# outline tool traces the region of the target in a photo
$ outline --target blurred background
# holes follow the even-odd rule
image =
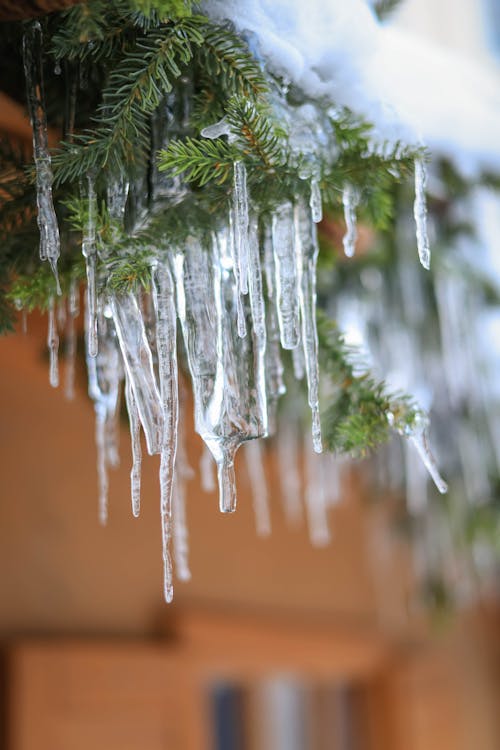
[[[320,467],[328,506],[330,545],[311,546],[305,512],[292,512],[286,502],[283,460],[277,443],[269,443],[263,455],[271,512],[272,535],[256,535],[249,465],[241,450],[237,460],[239,506],[236,515],[221,516],[215,493],[202,488],[199,476],[202,443],[192,430],[192,407],[186,394],[182,413],[188,463],[196,470],[186,483],[190,580],[176,583],[174,604],[163,603],[156,457],[144,459],[141,517],[132,519],[129,504],[130,449],[127,424],[122,423],[121,465],[111,474],[109,523],[105,528],[98,526],[93,407],[88,397],[83,356],[77,364],[75,400],[66,402],[63,391],[49,388],[45,318],[32,314],[23,333],[21,320],[16,334],[0,341],[1,452],[0,457],[0,528],[1,742],[7,750],[257,750],[496,750],[500,745],[500,613],[495,584],[496,565],[488,561],[490,579],[477,596],[460,588],[455,607],[447,607],[447,591],[438,580],[425,597],[419,577],[422,549],[416,551],[404,531],[393,533],[393,488],[382,483],[377,465],[326,459]],[[494,68],[500,48],[500,12],[497,0],[406,0],[391,21]],[[1,129],[29,142],[30,132],[24,113],[5,100],[0,115]],[[301,492],[311,491],[310,472],[299,449],[297,461]]]

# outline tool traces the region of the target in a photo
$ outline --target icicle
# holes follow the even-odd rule
[[[95,440],[96,444],[97,456],[98,490],[98,517],[101,525],[106,526],[108,519],[108,499],[109,483],[107,467],[106,432],[105,428],[106,424],[106,410],[100,405],[96,405]]]
[[[126,377],[125,388],[125,396],[130,428],[132,455],[132,467],[130,472],[132,513],[135,517],[139,517],[140,513],[141,491],[141,475],[142,453],[140,437],[140,420],[136,402],[128,377]]]
[[[235,222],[234,211],[231,209],[229,213],[229,226],[230,230],[229,241],[230,253],[231,259],[226,260],[227,270],[232,270],[235,277],[237,290],[236,299],[237,330],[240,338],[244,338],[247,334],[245,313],[240,284],[239,267],[235,253]]]
[[[266,313],[266,339],[267,337],[265,356],[266,386],[268,409],[268,427],[270,436],[276,433],[277,406],[280,396],[287,392],[283,379],[284,369],[281,358],[280,335],[276,304],[275,287],[274,281],[275,271],[271,230],[271,226],[265,226],[263,235],[264,267],[267,297],[269,304]],[[292,350],[292,354],[300,349],[299,348]]]
[[[66,321],[66,301],[64,297],[61,297],[57,303],[57,324],[59,329],[64,329]]]
[[[344,186],[342,198],[344,210],[344,217],[346,225],[346,232],[343,238],[344,253],[349,258],[354,256],[357,237],[357,222],[356,211],[359,200],[359,196],[357,190],[349,183]]]
[[[322,453],[322,445],[319,404],[318,338],[316,324],[316,266],[319,249],[317,241],[316,230],[309,208],[300,201],[295,207],[295,223],[297,259],[300,282],[300,304],[302,335],[302,340],[308,389],[308,400],[312,416],[312,433],[314,452]]]
[[[276,289],[278,317],[282,346],[286,349],[293,349],[299,345],[300,337],[299,294],[297,273],[296,254],[294,243],[294,227],[293,208],[291,203],[287,202],[279,206],[274,212],[272,222],[272,236],[274,257],[276,272]]]
[[[199,468],[202,488],[204,492],[211,493],[215,491],[216,487],[213,469],[213,458],[209,449],[205,446],[200,457]]]
[[[194,472],[188,462],[186,451],[182,418],[179,422],[178,449],[176,458],[175,475],[172,500],[173,504],[174,553],[175,559],[176,576],[179,580],[186,581],[190,580],[191,576],[188,559],[189,550],[186,505],[186,482],[194,478]]]
[[[258,226],[257,216],[253,214],[249,222],[248,261],[248,276],[250,303],[252,314],[253,329],[260,345],[265,348],[266,340],[265,306],[264,302],[262,273],[261,269]]]
[[[117,228],[123,229],[123,225],[125,216],[125,210],[129,192],[129,183],[122,176],[121,178],[110,180],[107,186],[107,206],[110,218],[117,224]]]
[[[172,601],[173,593],[172,568],[169,549],[172,519],[172,491],[177,444],[178,412],[178,383],[176,341],[176,314],[173,279],[165,263],[158,261],[153,270],[153,302],[156,315],[156,325],[158,365],[163,417],[163,430],[161,446],[160,479],[161,501],[161,511],[163,539],[164,581],[164,594],[167,602]]]
[[[297,381],[303,380],[305,373],[305,366],[304,351],[302,347],[299,346],[292,350],[292,361],[294,376]]]
[[[145,434],[148,453],[152,455],[161,452],[163,428],[163,408],[155,377],[151,351],[147,338],[140,310],[135,296],[131,293],[111,297],[110,302],[112,314],[125,367],[134,395],[143,429]]]
[[[257,534],[262,537],[271,535],[271,524],[269,504],[267,485],[263,460],[262,449],[260,440],[252,440],[247,443],[244,450],[244,455],[246,460],[248,477],[252,493],[256,527]]]
[[[302,519],[301,485],[298,467],[299,455],[299,440],[296,422],[283,421],[280,426],[279,439],[277,440],[278,464],[282,501],[286,520],[292,526],[298,525]]]
[[[310,205],[311,213],[313,222],[317,223],[321,222],[323,217],[322,204],[322,199],[321,192],[317,178],[313,178],[310,185],[311,189],[309,205]]]
[[[425,163],[422,158],[415,159],[415,190],[414,213],[416,228],[416,235],[419,258],[422,265],[425,269],[429,270],[430,266],[430,249],[427,228],[426,182],[427,180]]]
[[[96,433],[97,463],[99,494],[99,518],[101,523],[106,524],[108,515],[108,466],[112,465],[110,461],[113,452],[109,444],[113,431],[109,423],[116,420],[119,403],[119,386],[122,375],[122,369],[116,342],[116,336],[111,323],[104,315],[101,306],[100,313],[99,331],[100,341],[99,351],[97,357],[91,357],[87,349],[87,359],[89,394],[94,402],[96,418]],[[90,323],[88,313],[85,317],[86,326]],[[86,327],[87,338],[90,332]]]
[[[53,177],[48,142],[47,123],[44,99],[42,49],[43,45],[41,24],[35,20],[29,26],[23,38],[23,60],[27,91],[27,100],[33,135],[33,146],[36,176],[36,188],[38,213],[37,220],[40,233],[40,257],[42,261],[48,260],[56,279],[57,295],[61,294],[57,268],[57,263],[60,253],[60,240],[57,219],[53,204],[52,189]]]
[[[323,472],[322,457],[317,456],[312,450],[312,442],[310,436],[307,434],[304,441],[306,485],[305,490],[305,501],[306,507],[310,540],[313,545],[317,547],[322,547],[328,545],[331,539],[327,516],[327,507],[323,477]]]
[[[234,239],[234,260],[236,264],[238,273],[237,280],[239,287],[239,293],[244,295],[248,293],[248,272],[249,242],[248,238],[249,226],[249,217],[247,183],[246,167],[242,161],[235,161],[233,167],[234,171],[233,190]]]
[[[195,401],[195,427],[209,448],[217,464],[221,511],[233,512],[236,502],[236,490],[234,474],[234,459],[236,451],[243,441],[265,435],[267,431],[267,408],[265,388],[264,351],[252,329],[244,339],[239,337],[236,325],[236,310],[238,294],[232,261],[229,253],[227,229],[221,229],[215,238],[211,249],[206,248],[191,237],[183,251],[176,256],[175,263],[178,312],[186,348]]]
[[[87,313],[88,317],[87,326],[88,335],[87,338],[88,354],[92,357],[97,356],[98,346],[97,315],[97,256],[96,233],[96,216],[97,206],[93,175],[87,174],[87,180],[86,193],[88,213],[82,241],[82,252],[85,258],[87,282]]]
[[[403,433],[415,447],[425,467],[440,493],[445,494],[448,490],[447,484],[440,475],[437,465],[428,445],[427,433],[428,421],[424,415],[418,414],[415,418],[415,424],[411,427],[406,427]]]
[[[76,279],[71,279],[68,300],[68,311],[66,331],[66,348],[65,353],[66,357],[65,380],[65,397],[69,400],[74,400],[75,365],[77,345],[75,325],[75,321],[79,314],[79,286]]]
[[[47,344],[49,351],[50,362],[49,373],[49,381],[51,386],[55,388],[59,385],[58,359],[59,339],[56,322],[54,297],[50,298],[48,313],[48,327]]]

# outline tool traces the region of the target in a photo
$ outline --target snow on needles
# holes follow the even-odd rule
[[[500,78],[497,71],[458,56],[424,39],[393,26],[380,24],[364,0],[211,0],[206,3],[207,13],[216,20],[230,19],[239,31],[256,34],[261,52],[272,71],[287,78],[313,98],[324,97],[338,105],[345,105],[374,124],[378,138],[392,141],[423,142],[432,150],[453,159],[462,172],[471,176],[483,169],[500,170]]]

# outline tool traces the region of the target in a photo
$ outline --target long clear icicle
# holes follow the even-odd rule
[[[284,370],[281,358],[280,335],[276,305],[275,286],[275,271],[271,230],[270,226],[265,226],[263,239],[264,265],[267,298],[269,303],[266,315],[266,327],[267,331],[265,357],[266,386],[268,409],[268,427],[270,436],[276,432],[277,408],[279,398],[286,392],[283,376]],[[298,351],[297,347],[293,352]]]
[[[149,455],[160,453],[162,444],[163,426],[163,407],[154,372],[152,355],[138,303],[133,293],[128,293],[111,297],[110,304],[113,318],[127,376],[130,381],[146,440]]]
[[[65,398],[73,401],[75,393],[75,368],[77,344],[75,322],[79,314],[79,286],[76,279],[71,279],[68,297],[68,313],[66,325],[66,343],[65,354],[66,358],[65,377]]]
[[[187,511],[186,507],[187,495],[186,483],[194,477],[194,472],[188,462],[183,425],[183,420],[179,419],[178,442],[172,500],[173,522],[174,552],[176,576],[179,580],[186,581],[190,580],[191,576],[189,565],[189,539],[187,521]]]
[[[87,220],[84,227],[82,243],[82,252],[85,258],[87,283],[87,314],[88,318],[87,325],[87,344],[89,356],[93,357],[97,356],[98,346],[97,315],[97,256],[96,233],[96,221],[97,203],[93,176],[88,174],[85,188],[83,192],[87,200]]]
[[[300,339],[299,286],[298,282],[296,257],[293,207],[291,203],[287,202],[277,207],[273,214],[272,225],[272,237],[276,274],[276,290],[278,318],[282,345],[284,349],[293,349],[299,345]]]
[[[48,260],[56,279],[57,293],[61,294],[57,268],[57,263],[60,253],[60,240],[58,224],[53,202],[52,191],[53,176],[48,141],[47,121],[44,100],[42,50],[43,46],[42,29],[38,20],[30,23],[23,37],[23,59],[26,82],[28,109],[32,126],[38,215],[37,220],[40,233],[40,257],[42,261]]]
[[[169,546],[170,542],[172,521],[172,494],[177,444],[178,414],[178,377],[177,366],[175,294],[172,276],[165,262],[158,261],[152,272],[153,286],[153,302],[156,315],[156,325],[158,368],[163,414],[163,429],[161,447],[160,472],[161,510],[164,569],[164,595],[167,602],[173,601],[173,573]]]
[[[302,201],[295,205],[295,224],[297,261],[300,283],[300,305],[302,332],[302,340],[308,389],[308,400],[312,416],[312,430],[313,448],[316,453],[322,453],[322,444],[319,405],[318,337],[316,323],[316,264],[319,250],[316,233],[316,228],[309,209]]]
[[[417,248],[420,261],[422,265],[425,269],[429,270],[430,266],[430,248],[427,229],[427,218],[426,187],[427,177],[425,164],[422,158],[415,159],[415,189],[414,214],[416,229]]]
[[[440,493],[445,494],[448,490],[448,486],[440,474],[435,460],[429,447],[427,434],[428,428],[428,417],[420,412],[415,419],[415,423],[412,427],[408,426],[400,431],[415,447],[425,467]]]
[[[141,494],[141,475],[142,451],[140,437],[140,420],[136,402],[128,377],[126,377],[125,384],[125,396],[130,428],[132,456],[132,465],[130,473],[131,491],[131,498],[132,512],[135,517],[139,517],[140,512]]]
[[[57,328],[54,297],[50,298],[48,313],[48,325],[47,344],[49,351],[49,381],[51,386],[55,388],[59,385],[58,351],[59,349],[59,338]]]
[[[244,162],[240,161],[235,161],[233,167],[234,171],[233,188],[234,242],[234,260],[237,267],[237,280],[239,293],[244,295],[248,293],[248,270],[249,242],[248,238],[249,224],[249,218],[248,197],[246,168]]]
[[[244,449],[244,455],[246,460],[247,470],[253,500],[253,504],[257,534],[262,537],[270,536],[271,532],[271,523],[268,492],[263,459],[263,452],[260,440],[250,440]]]
[[[344,210],[344,218],[346,226],[346,230],[343,239],[344,254],[349,258],[354,256],[357,238],[357,218],[356,211],[359,201],[359,196],[357,190],[350,184],[346,184],[343,189],[342,199]]]

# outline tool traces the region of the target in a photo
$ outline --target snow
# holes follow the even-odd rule
[[[347,106],[373,123],[379,138],[393,141],[400,139],[412,143],[424,142],[432,151],[452,158],[463,173],[471,176],[485,168],[500,169],[500,74],[497,69],[466,59],[394,24],[380,24],[364,0],[308,0],[207,0],[206,11],[215,19],[229,18],[238,30],[256,35],[260,50],[270,70],[294,83],[313,99],[323,97],[337,105]]]

